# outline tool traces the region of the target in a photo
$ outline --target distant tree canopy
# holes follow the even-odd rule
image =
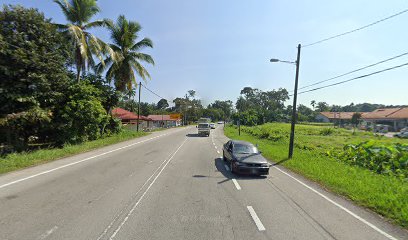
[[[277,121],[284,121],[287,117],[285,113],[284,106],[284,102],[289,99],[289,96],[287,90],[281,88],[277,90],[267,91],[262,91],[258,89],[249,87],[246,87],[241,90],[241,96],[237,99],[236,106],[237,112],[234,116],[235,121],[240,120],[241,124],[248,125],[262,124],[266,122]]]

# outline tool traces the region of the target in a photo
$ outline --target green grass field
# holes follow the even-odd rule
[[[105,146],[117,143],[139,137],[147,135],[147,133],[142,132],[138,132],[125,129],[123,131],[117,134],[104,138],[93,141],[91,141],[76,145],[67,145],[62,148],[46,149],[38,150],[31,152],[26,152],[20,153],[10,154],[0,159],[0,174],[44,163],[55,160],[61,158],[66,157],[80,153],[85,152]]]
[[[229,138],[244,140],[257,144],[265,157],[275,162],[283,161],[282,165],[320,184],[331,191],[342,195],[354,201],[358,204],[389,218],[398,224],[408,229],[408,181],[396,177],[378,174],[363,168],[349,165],[327,154],[329,152],[341,151],[344,145],[350,143],[354,144],[373,139],[380,144],[408,143],[407,140],[374,136],[372,133],[360,132],[353,133],[348,130],[322,126],[300,125],[296,126],[295,146],[293,159],[287,161],[290,124],[278,123],[270,123],[254,127],[241,127],[241,136],[239,136],[237,127],[231,126],[225,128],[225,133]]]

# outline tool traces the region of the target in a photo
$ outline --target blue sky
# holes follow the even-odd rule
[[[281,63],[269,63],[270,58],[295,61],[297,43],[306,44],[362,26],[408,8],[408,3],[404,0],[376,1],[363,0],[357,1],[283,1],[204,0],[147,0],[143,1],[129,0],[98,0],[102,12],[94,19],[105,18],[116,19],[118,15],[123,14],[129,19],[137,21],[143,26],[142,37],[150,37],[154,42],[155,48],[147,51],[153,56],[157,65],[149,68],[152,78],[146,85],[162,96],[170,100],[178,96],[182,96],[190,89],[195,90],[205,105],[217,99],[235,101],[243,87],[249,86],[263,90],[277,89],[281,87],[293,90],[295,69],[292,65]],[[375,62],[407,52],[408,30],[407,32],[408,13],[399,16],[364,30],[314,46],[302,49],[299,86],[326,79]],[[408,86],[407,82],[408,66],[389,72],[326,89],[299,95],[298,102],[307,105],[313,100],[343,105],[364,102],[390,104],[408,104]],[[1,4],[20,4],[24,6],[37,8],[56,22],[65,23],[65,19],[57,5],[50,0],[0,0]],[[335,82],[408,62],[407,56],[334,81]],[[157,102],[158,98],[146,92],[142,96],[142,101]],[[106,30],[99,30],[94,33],[108,42],[109,36]]]

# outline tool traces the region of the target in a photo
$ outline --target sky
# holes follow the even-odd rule
[[[147,87],[170,101],[177,97],[184,96],[190,89],[194,90],[205,105],[217,100],[231,100],[235,102],[243,88],[248,86],[265,91],[282,88],[293,91],[294,86],[295,66],[283,63],[270,63],[269,59],[274,58],[295,62],[298,44],[306,45],[313,42],[360,27],[402,11],[408,8],[408,2],[404,0],[374,1],[370,0],[350,1],[328,1],[324,0],[306,1],[264,0],[253,1],[235,0],[139,0],[98,0],[101,11],[93,20],[105,18],[115,19],[122,14],[130,20],[139,22],[143,28],[140,37],[150,37],[154,43],[154,48],[145,51],[153,56],[156,63],[154,67],[146,66],[152,77],[146,84]],[[401,15],[360,31],[313,46],[302,48],[300,64],[299,87],[330,78],[373,63],[407,52],[408,30],[407,32],[408,12]],[[408,104],[408,86],[407,82],[408,66],[395,70],[317,91],[298,95],[298,103],[309,106],[312,100],[326,102],[330,104],[344,105],[363,102],[399,105]],[[0,0],[0,4],[19,4],[24,6],[37,8],[58,23],[66,23],[66,19],[56,4],[51,0]],[[323,85],[337,82],[408,62],[408,55],[339,79],[328,82]],[[159,98],[142,89],[142,102],[159,102]],[[98,29],[93,33],[106,41],[110,41],[109,34],[105,29]],[[291,104],[291,99],[285,104]]]

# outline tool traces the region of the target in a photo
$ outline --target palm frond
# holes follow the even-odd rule
[[[152,40],[148,38],[145,38],[143,39],[132,46],[131,49],[133,51],[137,51],[146,47],[148,47],[153,48],[153,44]]]
[[[155,65],[155,63],[152,57],[148,54],[136,52],[132,52],[130,55],[135,59],[140,60],[144,62],[149,63],[153,65]]]
[[[86,23],[83,27],[83,29],[90,29],[96,27],[106,27],[110,25],[111,23],[112,25],[111,20],[107,19],[102,19],[104,20],[98,20],[88,23]]]
[[[146,77],[147,78],[151,79],[151,77],[147,70],[138,62],[136,61],[131,61],[131,64],[132,66],[141,78],[145,81],[146,81]]]

